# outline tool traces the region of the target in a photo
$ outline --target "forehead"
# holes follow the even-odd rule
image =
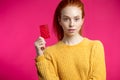
[[[68,6],[64,8],[63,8],[61,12],[61,16],[65,16],[63,15],[67,16],[71,16],[69,17],[76,16],[82,16],[82,12],[81,8],[80,8],[76,6]]]

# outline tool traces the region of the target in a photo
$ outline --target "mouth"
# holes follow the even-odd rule
[[[73,31],[74,33],[75,29],[68,29],[68,31],[72,33]]]

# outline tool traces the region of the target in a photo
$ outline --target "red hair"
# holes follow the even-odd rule
[[[85,15],[84,10],[84,4],[79,0],[62,0],[58,5],[55,11],[54,15],[53,24],[54,30],[57,36],[58,40],[62,40],[62,39],[64,35],[63,29],[62,28],[60,24],[59,23],[58,17],[59,18],[61,18],[61,13],[62,9],[66,7],[67,6],[74,6],[79,7],[82,11],[82,17],[83,19]],[[80,35],[82,35],[82,26],[80,30]]]

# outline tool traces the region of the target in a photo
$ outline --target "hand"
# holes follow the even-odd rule
[[[43,55],[44,49],[45,49],[45,45],[46,43],[44,38],[43,37],[39,37],[35,42],[35,46],[37,54],[38,55]]]

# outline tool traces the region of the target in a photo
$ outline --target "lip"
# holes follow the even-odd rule
[[[68,29],[69,32],[74,32],[76,30],[74,29]]]

